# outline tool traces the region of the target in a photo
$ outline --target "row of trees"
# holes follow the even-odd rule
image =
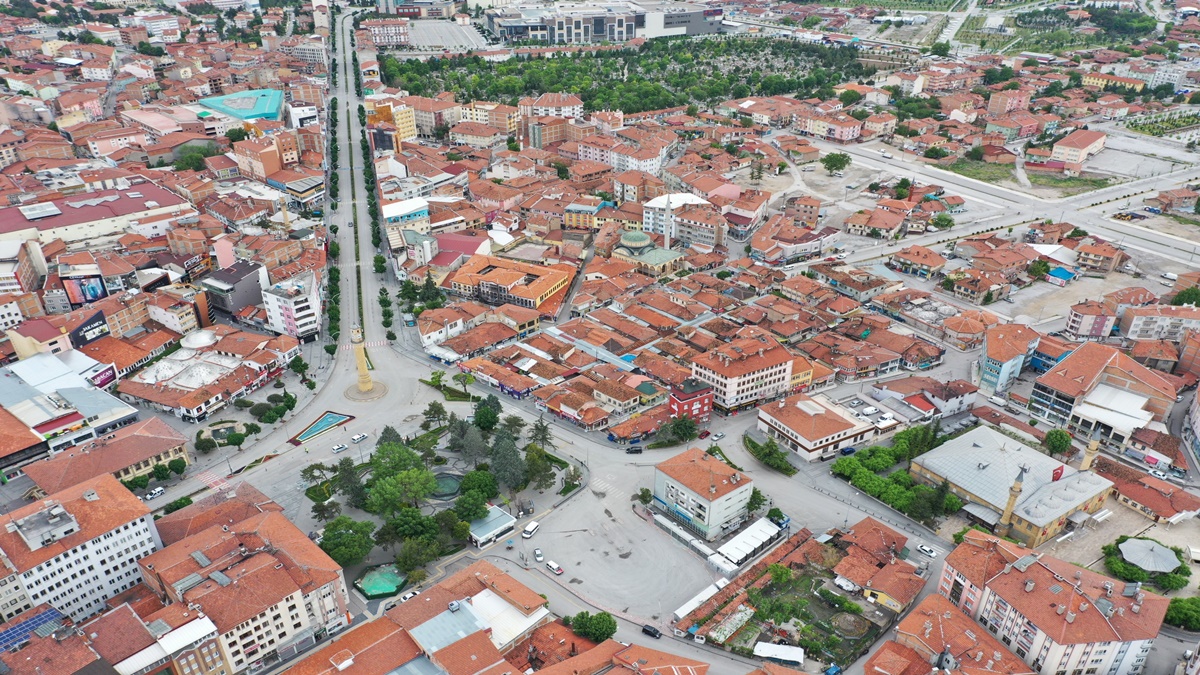
[[[143,474],[120,482],[131,491],[142,490],[149,486],[151,478],[160,482],[168,481],[173,475],[181,476],[186,470],[187,462],[181,458],[171,459],[167,464],[158,463],[152,466],[150,474]]]
[[[959,498],[951,493],[949,484],[944,482],[935,488],[915,483],[911,475],[906,470],[899,470],[886,477],[880,475],[901,462],[908,466],[913,459],[940,444],[938,422],[918,427],[914,427],[895,434],[892,447],[871,446],[853,455],[840,458],[830,467],[833,474],[847,480],[857,488],[916,520],[928,523],[939,517],[957,512],[964,505]]]

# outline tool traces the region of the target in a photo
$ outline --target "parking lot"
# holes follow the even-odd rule
[[[463,26],[449,21],[435,20],[420,20],[411,22],[410,35],[410,47],[418,51],[438,50],[448,50],[452,52],[463,52],[487,48],[487,43],[473,25]]]

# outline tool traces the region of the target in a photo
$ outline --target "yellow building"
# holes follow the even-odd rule
[[[1122,77],[1104,73],[1088,73],[1083,76],[1081,82],[1084,86],[1094,86],[1103,89],[1113,86],[1122,86],[1133,92],[1141,92],[1144,88],[1146,83],[1141,80],[1133,78]]]

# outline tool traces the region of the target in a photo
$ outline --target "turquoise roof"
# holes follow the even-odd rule
[[[227,115],[244,120],[264,119],[278,120],[283,101],[283,92],[275,89],[261,89],[245,91],[227,95],[200,99],[199,103],[207,107]]]

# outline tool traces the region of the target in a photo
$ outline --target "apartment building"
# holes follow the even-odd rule
[[[1096,342],[1087,342],[1076,349],[1037,379],[1028,405],[1033,415],[1056,426],[1063,427],[1079,438],[1098,438],[1106,445],[1121,449],[1136,430],[1147,426],[1152,422],[1163,422],[1175,403],[1176,388],[1165,376],[1138,363],[1130,356],[1110,346]]]
[[[765,401],[786,393],[790,390],[792,366],[796,357],[782,346],[774,336],[756,327],[748,326],[738,331],[731,340],[692,358],[692,377],[713,387],[713,406],[727,412],[752,408]]]
[[[40,496],[56,493],[104,474],[109,474],[121,481],[137,476],[151,474],[154,466],[160,464],[166,466],[173,460],[180,459],[190,465],[190,458],[187,448],[188,439],[156,416],[117,429],[99,439],[91,440],[66,448],[52,457],[24,466],[23,470],[35,484]]]
[[[710,251],[716,246],[724,245],[729,224],[707,200],[689,193],[671,193],[650,200],[643,205],[643,228],[645,232],[662,235],[665,240],[664,247],[669,248],[673,242],[681,241],[705,251]]]
[[[987,394],[1003,394],[1010,388],[1015,380],[1030,363],[1041,338],[1038,332],[1022,324],[1005,324],[988,327],[984,334],[984,342],[980,360],[980,388]]]
[[[1128,307],[1120,323],[1120,334],[1131,340],[1165,340],[1177,343],[1182,341],[1187,331],[1200,329],[1200,308],[1192,306],[1151,305],[1142,307]]]
[[[46,499],[26,505],[0,517],[0,548],[5,576],[0,581],[0,615],[6,620],[39,604],[48,604],[77,622],[103,611],[106,601],[142,581],[142,573],[136,562],[158,549],[161,543],[148,506],[109,474],[103,474],[50,495]]]
[[[813,397],[800,393],[758,408],[758,430],[777,441],[780,446],[793,452],[806,461],[811,462],[836,457],[840,449],[853,447],[874,435],[875,427],[869,422],[855,418],[849,410],[831,403],[826,397],[819,395]]]
[[[533,117],[547,117],[578,118],[583,116],[583,102],[579,97],[573,94],[557,92],[547,92],[535,98],[530,97],[522,98],[518,103],[518,109],[521,116],[526,119]]]
[[[575,273],[564,266],[541,266],[498,257],[476,255],[468,259],[450,278],[451,289],[457,294],[493,305],[511,304],[532,309],[540,309],[555,295],[570,285]]]
[[[320,286],[314,271],[306,271],[263,289],[262,296],[267,318],[266,327],[279,334],[295,337],[303,344],[316,339],[321,325],[321,301]]]
[[[521,113],[518,107],[498,103],[481,101],[474,101],[462,107],[462,120],[475,122],[500,129],[508,135],[516,136],[520,131]]]
[[[258,670],[295,655],[328,636],[339,632],[349,624],[349,599],[341,568],[281,513],[270,511],[256,514],[234,523],[214,524],[180,540],[138,562],[150,590],[166,605],[184,605],[209,617],[215,625],[221,657],[229,666],[230,674]]]
[[[1077,303],[1070,308],[1068,319],[1064,332],[1071,340],[1104,340],[1111,336],[1116,325],[1117,317],[1104,303],[1092,300]]]
[[[418,96],[409,96],[398,99],[413,110],[416,129],[419,136],[426,137],[434,136],[436,131],[440,128],[448,129],[462,120],[462,106],[456,102]]]
[[[972,531],[946,558],[937,591],[1001,641],[1037,673],[1088,673],[1106,675],[1136,675],[1142,672],[1168,607],[1168,599],[1143,590],[1140,584],[1117,581],[1093,571],[1020,546],[988,534]]]
[[[711,541],[723,535],[728,528],[736,526],[747,516],[747,507],[753,488],[751,478],[698,448],[691,448],[656,465],[652,505],[681,525]]]
[[[376,47],[383,48],[400,46],[409,44],[410,38],[410,20],[403,18],[382,18],[362,21],[359,25],[359,29],[368,31]]]

